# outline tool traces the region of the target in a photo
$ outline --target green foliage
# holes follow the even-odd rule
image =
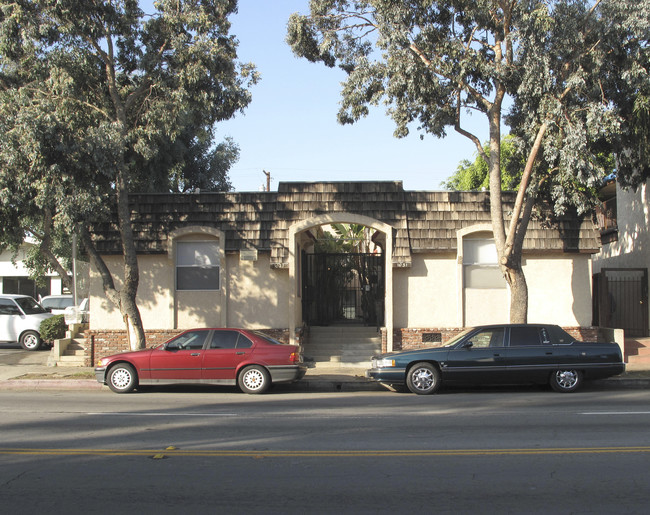
[[[2,0],[0,15],[0,130],[4,136],[0,142],[0,214],[5,222],[0,229],[0,243],[16,246],[29,234],[40,240],[47,235],[57,242],[65,257],[64,243],[80,221],[101,219],[114,194],[118,174],[124,174],[127,189],[148,191],[229,190],[227,171],[238,157],[238,148],[231,139],[214,146],[213,125],[243,110],[251,100],[247,87],[258,80],[253,65],[236,63],[237,40],[227,32],[230,27],[227,17],[236,10],[236,2],[219,0],[205,1],[159,1],[155,13],[145,14],[134,0],[109,2],[37,1],[11,2]]]
[[[440,185],[447,189],[456,191],[489,190],[489,176],[488,163],[483,156],[476,153],[474,161],[464,160],[460,162],[454,175]],[[525,165],[520,155],[517,154],[512,137],[507,136],[502,140],[500,149],[501,153],[501,190],[514,190],[518,188],[522,172]],[[483,153],[489,157],[490,153],[489,145],[484,143]]]
[[[117,205],[124,257],[124,296],[116,291],[107,268],[103,275],[105,292],[130,320],[139,318],[134,302],[138,283],[138,269],[130,223],[128,193],[135,191],[185,191],[193,189],[228,189],[227,171],[239,152],[232,140],[213,147],[214,125],[242,111],[252,100],[248,89],[258,78],[253,65],[237,62],[237,40],[230,34],[228,17],[236,11],[235,0],[156,0],[153,13],[144,13],[136,0],[91,1],[63,0],[0,0],[0,134],[0,218],[0,245],[17,246],[28,234],[40,242],[41,262],[49,264],[64,277],[65,271],[53,255],[57,243],[78,230],[83,236],[90,223],[105,220]],[[84,236],[84,244],[92,246],[90,239]],[[88,248],[92,259],[101,259]]]
[[[343,223],[334,223],[328,226],[331,230],[324,230],[321,226],[317,230],[317,240],[315,244],[315,253],[367,253],[371,251],[372,237],[375,231],[363,225]]]
[[[55,315],[42,321],[40,327],[40,331],[41,336],[44,341],[51,341],[65,338],[67,327],[64,319],[64,315]]]
[[[472,139],[497,184],[511,185],[515,182],[498,177],[505,169],[500,160],[524,163],[533,155],[533,174],[529,194],[548,197],[559,214],[573,205],[583,212],[592,206],[591,193],[607,172],[600,155],[618,155],[617,171],[621,179],[635,184],[647,177],[649,144],[640,134],[650,134],[648,123],[633,107],[637,98],[646,96],[650,89],[648,45],[650,9],[646,1],[545,0],[533,3],[522,0],[511,2],[455,0],[393,2],[389,0],[344,1],[313,0],[308,15],[293,14],[288,25],[287,41],[296,55],[345,70],[349,74],[343,86],[339,122],[351,124],[367,114],[372,107],[383,105],[396,124],[395,135],[403,138],[415,127],[420,133],[443,137],[449,127]],[[485,152],[478,138],[465,128],[465,114],[470,112],[484,114],[490,131],[489,149],[498,144],[503,120],[510,126],[512,156],[501,156],[499,152]],[[541,150],[537,153],[533,144],[541,131]],[[469,183],[476,184],[482,170],[470,170],[477,177]]]

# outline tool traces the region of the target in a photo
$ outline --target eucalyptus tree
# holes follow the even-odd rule
[[[502,272],[511,289],[511,322],[527,321],[528,290],[521,264],[523,241],[531,216],[545,199],[550,202],[557,216],[572,208],[583,214],[593,207],[593,191],[605,173],[600,154],[616,154],[619,175],[634,183],[647,176],[648,169],[633,133],[633,99],[648,90],[648,34],[650,19],[648,2],[623,0],[425,0],[311,0],[309,15],[293,14],[289,20],[287,40],[296,55],[347,71],[338,118],[341,123],[353,123],[368,114],[370,107],[384,105],[397,126],[394,135],[404,138],[414,126],[422,134],[443,137],[450,128],[470,139],[488,166],[491,221]],[[514,209],[507,217],[502,199],[501,140],[507,124],[523,165]],[[482,117],[489,137],[487,151],[466,123],[470,115]]]
[[[0,5],[0,208],[3,218],[0,242],[16,244],[27,233],[40,237],[43,244],[57,234],[78,231],[89,256],[101,276],[106,295],[123,316],[134,349],[145,345],[144,330],[136,301],[140,273],[130,218],[129,193],[139,189],[185,190],[192,186],[218,187],[219,178],[205,175],[221,170],[237,157],[231,142],[207,155],[216,123],[230,118],[250,104],[249,86],[258,79],[254,66],[237,61],[237,41],[231,33],[228,17],[236,11],[236,0],[156,0],[154,13],[143,13],[137,0],[1,0]],[[90,232],[90,224],[105,221],[115,224],[119,230],[123,259],[123,271],[110,270],[98,252]]]

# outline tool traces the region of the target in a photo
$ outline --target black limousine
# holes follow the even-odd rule
[[[366,371],[366,376],[383,384],[396,385],[406,385],[411,392],[418,394],[430,394],[436,392],[443,382],[456,382],[468,384],[488,383],[493,384],[548,383],[556,392],[572,392],[579,388],[584,379],[604,378],[622,373],[625,369],[620,348],[616,343],[588,342],[577,341],[557,325],[536,324],[502,325],[479,326],[465,330],[442,347],[426,348],[381,354],[372,358],[372,368]]]

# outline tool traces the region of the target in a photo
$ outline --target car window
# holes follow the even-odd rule
[[[547,330],[551,337],[550,339],[553,344],[570,344],[576,340],[573,336],[568,333],[558,326],[550,325]]]
[[[285,344],[277,340],[266,334],[259,331],[254,331],[254,334],[258,337],[264,340],[269,343],[276,345],[285,345]]]
[[[504,344],[504,334],[505,332],[503,327],[499,327],[497,328],[488,328],[480,331],[468,339],[472,342],[472,348],[502,347]]]
[[[212,340],[210,346],[211,349],[234,349],[237,345],[237,341],[240,333],[237,331],[220,330],[216,330],[213,335]]]
[[[44,298],[41,303],[44,308],[63,309],[69,306],[73,305],[73,298],[60,297],[62,298]]]
[[[473,327],[464,330],[455,336],[444,344],[444,347],[449,347],[453,346],[466,336],[468,334],[475,330],[474,329]]]
[[[41,305],[36,302],[36,300],[30,297],[22,297],[15,299],[20,308],[28,315],[33,314],[48,313]]]
[[[547,345],[551,343],[549,336],[545,328],[541,327],[512,327],[510,330],[510,346],[532,346]]]
[[[199,331],[189,331],[180,335],[167,343],[166,348],[171,350],[176,349],[192,349],[190,350],[202,349],[209,331],[205,330]]]
[[[245,348],[251,348],[253,344],[253,343],[249,338],[244,335],[240,333],[237,342],[237,347],[238,349]]]
[[[0,315],[19,315],[20,311],[17,306],[12,300],[8,299],[0,299]]]

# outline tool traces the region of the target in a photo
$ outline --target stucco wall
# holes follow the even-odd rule
[[[507,323],[509,319],[509,290],[467,290],[464,294],[459,284],[462,273],[454,255],[437,256],[414,254],[412,269],[394,269],[395,328],[459,327],[463,325],[463,307],[466,326],[493,323]],[[590,326],[592,315],[591,292],[591,263],[589,254],[567,254],[554,257],[525,257],[523,265],[529,292],[528,322],[553,323],[564,326]]]
[[[241,261],[238,253],[226,255],[226,266],[222,273],[222,289],[217,292],[183,292],[174,299],[174,262],[166,256],[140,256],[141,283],[137,300],[146,330],[178,328],[182,329],[199,326],[223,326],[253,328],[285,328],[289,326],[289,278],[287,270],[270,268],[270,254],[260,252],[256,261]],[[454,254],[434,255],[414,254],[412,268],[394,268],[394,292],[395,328],[458,327],[463,325],[461,307],[465,306],[466,320],[465,325],[508,322],[509,290],[491,291],[473,290],[461,300],[459,265]],[[590,256],[586,254],[572,254],[553,257],[525,257],[524,268],[529,290],[529,322],[555,323],[564,326],[589,326],[591,322],[591,269]],[[105,299],[98,274],[92,269],[91,292],[91,329],[123,329],[120,313]],[[121,273],[121,257],[107,257],[107,264],[114,273],[119,288]]]
[[[591,286],[591,262],[589,254],[572,254],[563,256],[543,258],[537,257],[525,257],[523,267],[528,286],[529,298],[529,306],[528,319],[529,323],[552,323],[562,326],[590,326],[592,317]]]
[[[254,328],[286,328],[289,324],[289,278],[287,269],[271,269],[270,264],[270,253],[259,252],[257,261],[244,261],[240,260],[239,254],[227,254],[227,300],[228,326],[233,327]]]
[[[139,256],[140,283],[136,300],[146,329],[169,329],[174,328],[173,294],[174,288],[174,262],[165,255],[154,255],[152,256]],[[119,311],[106,297],[103,291],[101,278],[95,268],[91,266],[90,277],[90,304],[91,308],[90,325],[91,330],[100,329],[124,329],[124,324]],[[117,288],[121,288],[123,275],[123,261],[121,256],[104,256],[104,260],[112,274]]]
[[[137,300],[145,329],[184,329],[203,326],[219,327],[224,326],[250,328],[288,328],[288,270],[270,269],[270,253],[259,253],[257,261],[240,261],[238,253],[226,255],[226,269],[221,271],[222,282],[220,291],[191,291],[175,292],[174,277],[174,261],[165,255],[139,256],[140,278]],[[106,299],[101,286],[101,279],[95,270],[91,269],[91,330],[108,329],[122,329],[124,325],[118,310]],[[122,268],[122,257],[110,256],[104,259],[115,278],[116,286],[121,288]]]
[[[393,289],[394,301],[395,327],[447,327],[456,325],[458,304],[457,297],[457,272],[455,254],[435,255],[413,254],[411,268],[395,268],[393,275],[394,285]]]
[[[650,194],[649,190],[650,180],[639,187],[637,191],[631,190],[624,190],[617,184],[616,196],[617,200],[617,210],[618,240],[604,245],[600,253],[594,256],[594,273],[599,273],[602,268],[645,268],[649,266],[650,260]]]

